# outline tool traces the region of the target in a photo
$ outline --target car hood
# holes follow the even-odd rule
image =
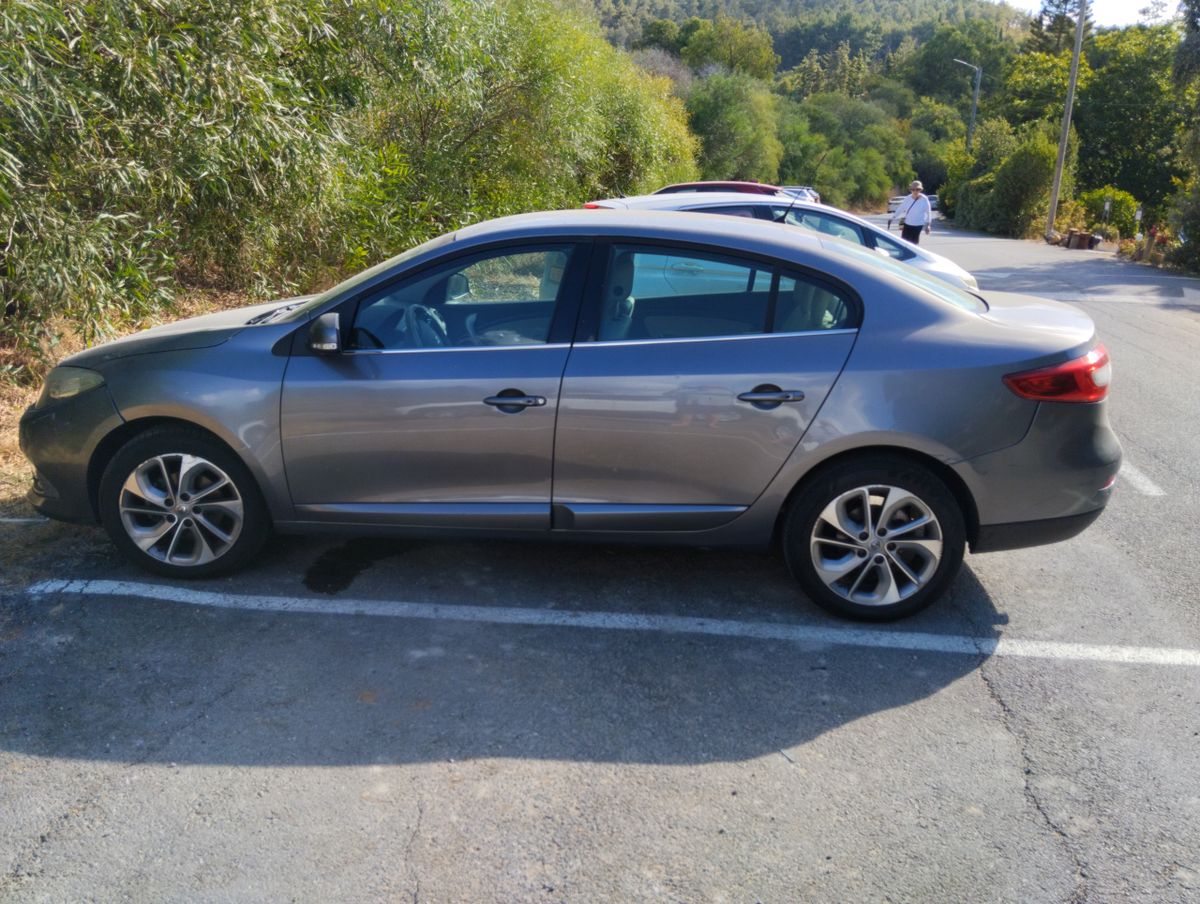
[[[269,322],[269,318],[258,320],[274,311],[301,303],[314,297],[310,295],[247,306],[185,319],[151,328],[83,351],[67,358],[62,363],[74,366],[94,367],[105,362],[133,355],[213,347],[222,343],[241,330],[259,325],[250,321]]]

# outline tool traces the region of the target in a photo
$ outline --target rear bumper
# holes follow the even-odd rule
[[[1066,517],[1005,524],[981,525],[977,536],[971,547],[972,553],[991,552],[1049,544],[1067,540],[1081,533],[1103,513],[1103,507],[1092,511]]]
[[[1041,403],[1024,439],[1012,447],[960,463],[954,467],[970,489],[976,503],[979,529],[971,544],[972,552],[1007,549],[1057,542],[1078,534],[1097,518],[1108,503],[1122,457],[1121,445],[1109,425],[1105,401],[1093,404]]]

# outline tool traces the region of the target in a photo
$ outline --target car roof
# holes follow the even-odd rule
[[[744,194],[776,195],[783,190],[778,186],[750,181],[728,180],[711,180],[671,184],[657,190],[652,194],[675,194],[693,192],[702,192],[709,193],[723,189]]]
[[[610,204],[632,210],[677,210],[677,205],[683,204],[708,206],[782,206],[806,210],[820,211],[848,219],[860,225],[874,226],[868,222],[844,210],[825,204],[787,197],[743,194],[731,192],[714,193],[690,195],[682,193],[663,195],[654,194],[589,202],[595,205],[606,205]]]
[[[749,220],[739,225],[737,237],[730,233],[728,218],[670,210],[629,210],[617,208],[597,208],[530,213],[505,217],[468,226],[454,233],[454,241],[472,244],[502,239],[562,235],[594,236],[619,235],[672,238],[730,246],[760,245],[774,249],[795,248],[798,243],[816,250],[821,246],[818,236],[802,233],[781,235],[775,224],[764,221]]]

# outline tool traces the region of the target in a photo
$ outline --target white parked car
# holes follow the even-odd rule
[[[960,288],[977,292],[978,284],[973,275],[947,258],[907,241],[858,217],[833,207],[779,196],[761,196],[736,193],[710,193],[701,195],[691,194],[651,195],[589,202],[585,207],[620,209],[700,212],[769,220],[814,231],[868,247]]]

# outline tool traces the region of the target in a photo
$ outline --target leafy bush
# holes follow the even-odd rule
[[[1078,200],[1085,207],[1089,222],[1100,223],[1104,222],[1104,204],[1107,199],[1112,199],[1112,207],[1107,222],[1123,235],[1132,235],[1137,231],[1135,218],[1138,202],[1131,193],[1110,186],[1081,193]]]
[[[783,148],[777,136],[778,113],[777,100],[762,83],[746,75],[717,72],[695,83],[687,101],[691,125],[701,141],[701,172],[705,179],[745,179],[772,182],[777,180]]]
[[[593,196],[640,191],[694,175],[695,145],[668,80],[650,76],[605,42],[592,22],[545,0],[23,0],[6,4],[0,22],[0,345],[21,357],[46,353],[56,331],[68,323],[90,342],[120,322],[169,303],[181,282],[214,284],[262,296],[310,288],[446,229],[495,215],[547,207],[574,206]]]

